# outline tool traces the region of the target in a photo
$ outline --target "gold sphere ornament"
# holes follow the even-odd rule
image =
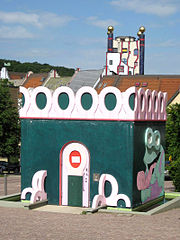
[[[108,32],[112,33],[114,29],[114,27],[112,26],[108,26]]]
[[[142,25],[139,29],[140,32],[143,33],[145,32],[145,27],[143,26]]]
[[[143,33],[140,31],[138,31],[137,36],[141,37],[139,36]]]

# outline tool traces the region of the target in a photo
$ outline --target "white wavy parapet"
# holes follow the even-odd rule
[[[152,91],[148,89],[145,91],[141,87],[138,91],[136,87],[132,87],[128,88],[125,92],[121,92],[118,88],[114,87],[107,87],[102,90],[98,95],[96,90],[90,87],[83,87],[78,90],[76,94],[68,87],[63,86],[58,88],[53,92],[47,88],[40,86],[30,91],[24,87],[20,87],[20,91],[24,96],[25,101],[24,105],[20,110],[20,118],[29,118],[52,119],[77,119],[100,120],[133,120],[131,121],[140,120],[153,120],[166,121],[166,111],[167,93]],[[89,110],[85,110],[81,104],[81,100],[82,96],[87,93],[90,94],[92,98],[92,104]],[[108,110],[105,103],[105,99],[108,94],[113,94],[116,98],[116,105],[113,110]],[[69,98],[69,103],[66,109],[61,109],[59,105],[59,95],[63,93],[67,94]],[[45,94],[46,98],[46,106],[42,109],[38,108],[36,101],[36,96],[41,93]],[[134,110],[130,106],[130,99],[131,95],[135,95],[135,99]]]

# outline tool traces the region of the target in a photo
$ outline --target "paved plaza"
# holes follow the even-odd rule
[[[17,208],[10,208],[0,207],[0,239],[16,240],[27,239],[36,240],[34,239],[44,240],[49,239],[53,240],[60,239],[75,239],[92,240],[101,239],[143,240],[159,240],[163,239],[170,240],[180,240],[180,209],[176,209],[163,213],[151,216],[124,214],[108,214],[100,213],[84,215],[74,214],[67,214],[52,212],[47,212]],[[8,179],[8,194],[20,192],[20,176],[10,176]],[[173,191],[172,181],[165,181],[166,191]],[[0,195],[3,195],[3,178],[0,178]]]

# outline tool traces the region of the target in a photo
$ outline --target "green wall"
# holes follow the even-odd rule
[[[32,178],[35,172],[39,170],[47,170],[47,177],[45,187],[48,197],[49,204],[59,204],[59,153],[65,143],[72,141],[78,141],[84,144],[88,149],[90,153],[90,195],[91,205],[94,196],[98,193],[98,182],[93,181],[93,173],[103,174],[104,173],[113,175],[118,182],[119,188],[119,192],[127,195],[132,202],[133,190],[133,185],[132,181],[133,175],[133,136],[134,122],[107,121],[91,121],[69,120],[53,120],[21,119],[21,126],[22,131],[21,140],[22,144],[21,147],[22,185],[22,190],[27,187],[30,187]],[[107,185],[106,194],[110,191],[108,183]]]
[[[133,208],[141,204],[141,192],[137,188],[137,175],[139,171],[145,171],[145,165],[143,161],[145,150],[145,132],[148,127],[152,128],[153,131],[158,130],[161,135],[161,144],[164,149],[165,143],[164,135],[165,133],[165,123],[156,121],[152,122],[142,121],[137,122],[119,121],[105,121],[55,120],[21,119],[21,126],[22,131],[21,140],[21,152],[22,180],[22,190],[27,187],[30,187],[32,178],[35,172],[39,170],[47,170],[47,176],[45,185],[45,189],[48,195],[49,204],[59,204],[59,159],[60,151],[65,144],[72,141],[77,141],[82,143],[86,146],[90,153],[90,197],[91,205],[94,196],[98,193],[98,181],[93,181],[93,174],[110,174],[116,178],[119,186],[119,192],[127,195],[130,199]],[[105,194],[108,196],[111,191],[110,184],[106,183],[105,188]]]

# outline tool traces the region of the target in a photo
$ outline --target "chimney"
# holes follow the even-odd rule
[[[139,36],[140,44],[140,56],[139,69],[139,73],[140,75],[144,75],[144,63],[145,47],[145,36],[144,31],[145,33],[145,27],[141,26],[139,29],[138,33],[136,34]]]
[[[113,30],[114,30],[113,26],[109,26],[108,29],[108,33],[107,31],[108,37],[108,41],[107,52],[111,53],[112,51],[113,53]]]

